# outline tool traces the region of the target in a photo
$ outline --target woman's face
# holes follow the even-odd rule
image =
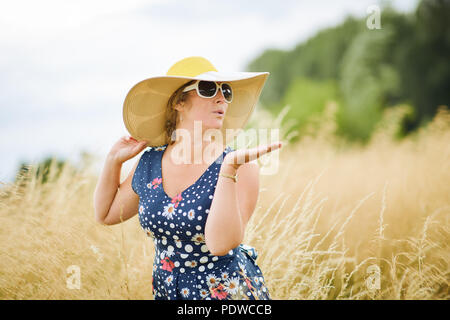
[[[206,130],[211,128],[215,129],[219,129],[222,127],[226,112],[229,104],[225,100],[222,91],[219,89],[216,95],[212,98],[206,98],[200,97],[195,90],[188,91],[188,96],[185,102],[185,106],[182,113],[183,122],[191,123],[194,124],[194,121],[202,121],[202,130]],[[217,113],[221,110],[222,114]]]

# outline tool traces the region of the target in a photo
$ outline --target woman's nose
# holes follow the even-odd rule
[[[216,98],[216,102],[223,102],[221,103],[225,102],[225,99],[221,89],[219,88],[215,98]]]

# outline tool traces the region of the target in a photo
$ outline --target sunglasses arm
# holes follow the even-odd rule
[[[195,89],[196,89],[198,82],[197,80],[195,83],[187,87],[182,91],[185,92]]]

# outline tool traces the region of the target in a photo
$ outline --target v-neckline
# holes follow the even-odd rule
[[[163,185],[162,164],[163,155],[167,149],[168,144],[166,144],[164,149],[160,154],[160,161],[159,172],[161,179],[161,188],[163,193],[167,198],[172,199],[176,198],[179,195],[183,194],[198,183],[208,171],[214,163],[216,163],[220,157],[224,157],[224,153],[226,152],[227,147],[225,147],[225,148],[221,155],[218,156],[207,168],[197,180],[192,184],[173,197],[170,197],[166,192]]]

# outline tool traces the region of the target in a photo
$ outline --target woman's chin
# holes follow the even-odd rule
[[[210,125],[206,127],[206,131],[208,129],[216,129],[220,130],[222,128],[223,124],[223,120],[222,120],[218,119],[220,120],[211,121]]]

